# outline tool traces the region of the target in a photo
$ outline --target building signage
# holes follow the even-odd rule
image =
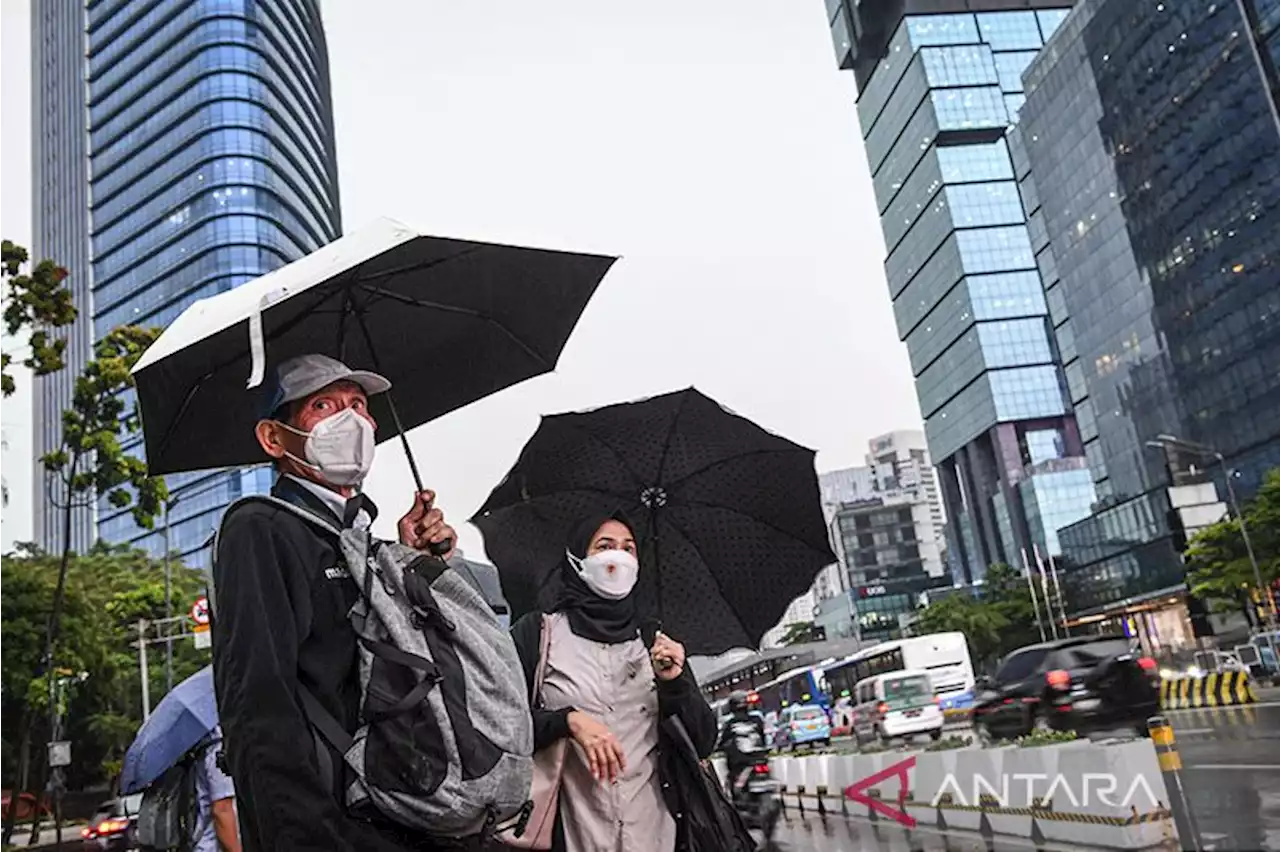
[[[883,585],[877,585],[875,586],[868,586],[860,588],[860,597],[864,598],[881,596],[887,594],[887,588]]]

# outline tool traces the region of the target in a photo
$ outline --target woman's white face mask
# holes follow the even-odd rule
[[[318,422],[310,432],[304,432],[284,423],[279,424],[288,430],[306,438],[305,449],[306,461],[286,452],[287,457],[316,471],[326,482],[339,487],[358,486],[371,470],[375,451],[375,438],[373,424],[349,407]]]
[[[585,583],[597,595],[608,600],[622,600],[631,593],[637,581],[639,568],[636,556],[624,550],[606,550],[594,554],[585,559],[581,559],[566,550],[567,557]]]

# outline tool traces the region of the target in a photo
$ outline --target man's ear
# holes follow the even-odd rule
[[[268,456],[274,459],[280,459],[284,457],[287,450],[283,442],[282,429],[278,422],[270,420],[260,420],[255,427],[255,434],[262,449]]]

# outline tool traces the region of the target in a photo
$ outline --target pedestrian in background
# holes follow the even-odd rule
[[[670,716],[679,717],[701,758],[708,757],[716,742],[716,720],[686,665],[684,646],[659,632],[647,649],[641,633],[635,588],[640,569],[632,526],[624,515],[585,518],[570,534],[564,560],[546,583],[540,603],[543,611],[525,615],[511,630],[530,686],[536,757],[545,760],[554,748],[564,751],[555,768],[558,794],[551,848],[568,852],[672,852],[676,846],[676,792],[663,783],[659,771],[660,722]]]
[[[235,802],[235,791],[233,782],[219,764],[222,759],[222,734],[220,726],[213,731],[214,743],[204,748],[195,768],[195,786],[197,809],[191,852],[241,852]]]

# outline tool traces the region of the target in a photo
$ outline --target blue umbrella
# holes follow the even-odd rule
[[[179,684],[162,700],[141,728],[126,754],[121,777],[121,789],[126,796],[145,788],[178,762],[188,751],[207,737],[219,724],[214,691],[212,667],[209,665]]]

